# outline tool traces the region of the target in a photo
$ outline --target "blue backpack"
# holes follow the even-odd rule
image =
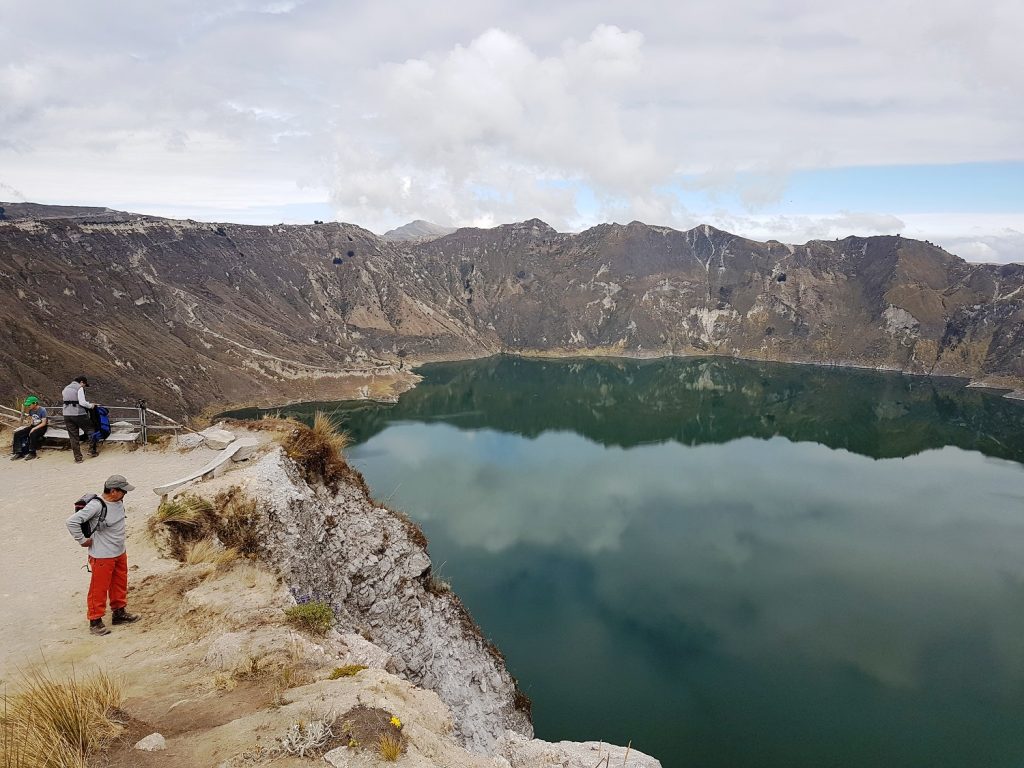
[[[109,437],[111,431],[110,426],[109,412],[107,408],[103,406],[97,406],[93,409],[94,413],[93,425],[94,431],[92,437],[92,442],[99,442],[104,440]]]

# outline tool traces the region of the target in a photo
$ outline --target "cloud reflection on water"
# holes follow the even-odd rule
[[[361,446],[352,455],[375,489],[399,488],[392,503],[409,509],[431,532],[461,550],[482,550],[495,556],[530,547],[592,566],[595,598],[603,611],[656,635],[660,624],[703,628],[728,654],[755,660],[799,653],[811,663],[851,665],[885,685],[920,687],[936,674],[935,659],[968,642],[1009,690],[1024,680],[1022,589],[1024,582],[1024,519],[1013,499],[1024,495],[1024,467],[953,448],[927,451],[909,458],[877,461],[810,443],[745,438],[722,445],[683,446],[673,442],[627,449],[601,446],[568,432],[545,433],[531,440],[487,430],[465,432],[447,425],[404,424],[380,432],[364,449],[389,458],[363,467]],[[992,679],[979,679],[974,688],[992,689]]]

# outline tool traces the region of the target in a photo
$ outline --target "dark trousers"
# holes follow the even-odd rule
[[[14,432],[12,450],[13,454],[18,455],[34,454],[42,442],[48,427],[42,427],[33,431],[29,427],[25,427]]]
[[[65,415],[64,419],[66,428],[69,435],[70,443],[73,454],[76,460],[82,458],[80,443],[83,440],[87,440],[92,433],[91,419],[88,414],[73,416]],[[79,432],[84,432],[84,437],[80,437]]]

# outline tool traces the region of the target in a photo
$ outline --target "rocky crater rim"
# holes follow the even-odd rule
[[[144,399],[161,412],[180,418],[239,405],[394,397],[412,384],[410,364],[483,357],[497,353],[566,356],[717,356],[858,367],[948,376],[1024,392],[1024,265],[969,264],[931,244],[894,235],[792,244],[752,241],[703,224],[686,232],[638,223],[599,225],[580,233],[558,233],[537,218],[488,229],[463,228],[446,235],[394,243],[350,224],[250,226],[161,219],[111,211],[12,204],[0,226],[0,392],[46,394],[58,382],[86,369],[97,381],[96,396],[114,405]],[[85,309],[89,324],[68,324]]]

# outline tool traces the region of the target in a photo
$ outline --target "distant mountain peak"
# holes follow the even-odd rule
[[[383,239],[391,241],[402,242],[416,241],[420,242],[432,240],[454,232],[455,228],[442,226],[422,219],[418,219],[386,232],[382,235]]]

